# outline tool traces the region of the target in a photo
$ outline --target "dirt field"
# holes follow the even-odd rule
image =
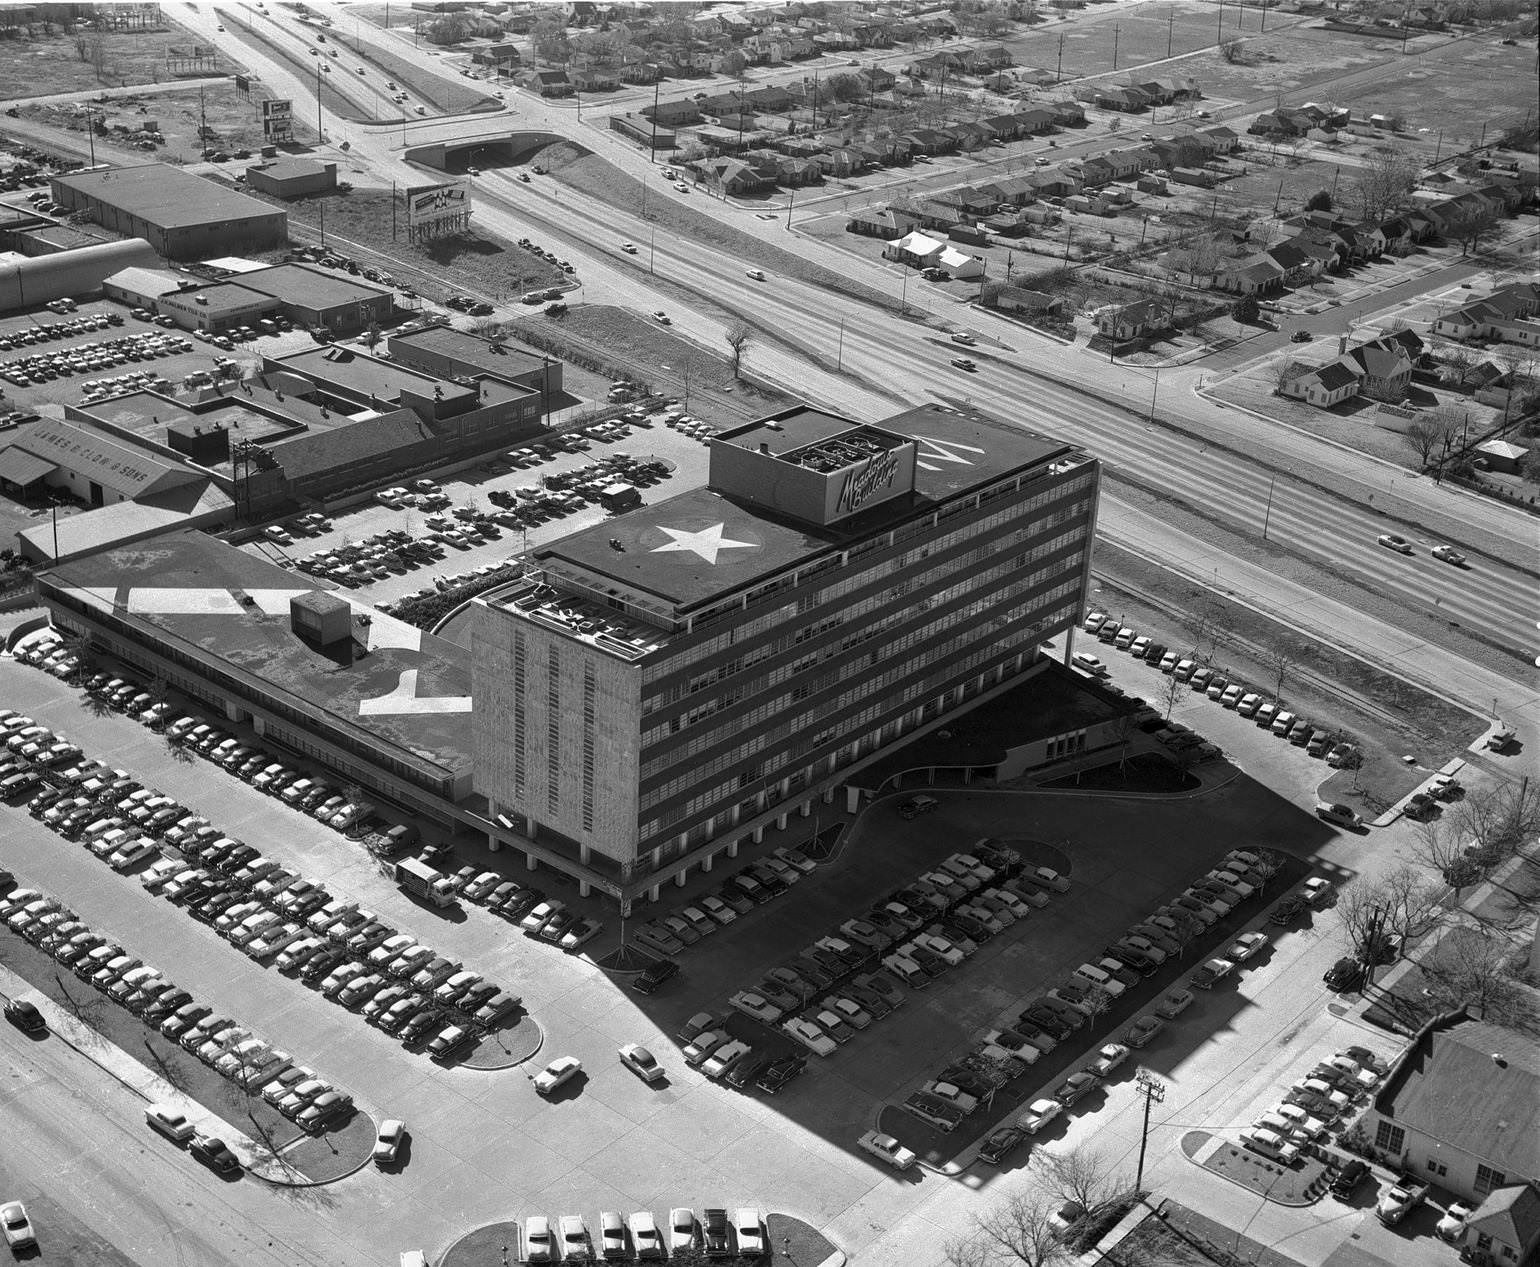
[[[1433,134],[1445,128],[1444,153],[1458,140],[1465,140],[1464,149],[1479,142],[1485,122],[1488,141],[1494,138],[1507,125],[1520,122],[1535,108],[1535,47],[1504,47],[1493,38],[1464,43],[1441,57],[1417,57],[1374,82],[1348,87],[1335,96],[1337,104],[1353,108],[1356,117],[1361,112],[1403,116],[1409,128],[1427,127]]]
[[[324,206],[325,233],[328,245],[345,252],[357,245],[390,256],[385,266],[401,283],[436,301],[451,292],[465,291],[505,300],[530,290],[561,285],[570,278],[554,266],[495,235],[472,227],[469,233],[418,244],[408,242],[402,193],[395,194],[396,236],[392,238],[392,195],[389,191],[359,189],[346,194],[284,202],[253,192],[253,196],[286,208],[291,223],[320,230]],[[317,233],[290,234],[304,243],[317,241]]]
[[[97,152],[133,157],[132,162],[166,161],[199,162],[204,143],[199,139],[200,114],[216,137],[207,143],[228,152],[240,148],[256,149],[263,144],[260,103],[266,94],[259,87],[248,95],[237,90],[232,83],[198,89],[117,96],[93,108],[98,118],[104,117],[110,131],[96,136]],[[85,145],[85,110],[74,103],[34,105],[22,108],[23,116],[80,134],[80,144]],[[119,123],[135,128],[144,120],[155,120],[167,142],[153,151],[143,150],[115,137],[111,126]],[[295,136],[301,143],[314,138],[314,128],[307,129],[296,117]]]
[[[4,76],[0,80],[0,98],[19,99],[133,84],[166,82],[180,78],[230,74],[240,68],[220,53],[194,67],[172,69],[167,56],[172,47],[189,51],[197,40],[187,29],[169,23],[165,29],[145,32],[66,35],[57,32],[5,43]]]
[[[1064,36],[1062,76],[1067,79],[1127,70],[1169,56],[1176,57],[1215,46],[1220,34],[1217,8],[1208,4],[1161,4],[1120,10],[1116,15],[1090,12],[1063,20],[1049,20],[1001,42],[1013,53],[1016,65],[1056,72],[1059,66],[1059,37]],[[1238,15],[1242,34],[1260,27],[1260,12],[1243,13],[1234,6],[1227,6],[1224,35],[1231,35]],[[1114,43],[1118,61],[1114,67]]]

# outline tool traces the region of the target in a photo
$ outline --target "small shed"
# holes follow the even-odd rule
[[[1476,451],[1485,462],[1488,469],[1494,472],[1506,474],[1517,474],[1522,463],[1527,456],[1529,451],[1526,447],[1505,441],[1493,439],[1476,446]]]

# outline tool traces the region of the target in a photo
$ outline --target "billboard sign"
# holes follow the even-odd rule
[[[408,230],[415,236],[431,236],[464,228],[470,214],[469,181],[457,181],[447,184],[409,189],[406,193]]]
[[[263,133],[264,139],[270,142],[284,142],[292,140],[292,101],[288,99],[268,99],[261,102]]]

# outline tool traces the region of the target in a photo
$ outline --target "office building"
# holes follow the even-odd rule
[[[714,437],[709,485],[633,511],[534,551],[527,581],[481,600],[475,643],[474,779],[491,838],[563,859],[563,867],[629,899],[737,852],[739,842],[835,796],[854,772],[1046,666],[1039,644],[1071,627],[1086,595],[1096,514],[1100,464],[1081,450],[977,413],[927,405],[870,425],[800,406]]]

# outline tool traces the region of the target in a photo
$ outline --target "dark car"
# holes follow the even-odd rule
[[[1368,1165],[1363,1160],[1351,1159],[1334,1175],[1330,1183],[1330,1190],[1333,1195],[1341,1199],[1349,1199],[1367,1176],[1371,1173]]]
[[[1280,901],[1269,918],[1272,924],[1281,926],[1290,924],[1309,908],[1309,902],[1303,897],[1296,894],[1290,894]]]
[[[18,1028],[27,1033],[38,1033],[47,1030],[47,1023],[39,1010],[31,1003],[24,1000],[12,1000],[6,1004],[3,1010],[5,1018]]]
[[[1147,663],[1159,664],[1159,663],[1166,653],[1168,648],[1164,644],[1152,643],[1146,650],[1144,657]]]
[[[1311,332],[1304,330],[1297,330],[1291,336],[1291,342],[1298,343],[1302,343],[1311,341],[1313,337]]]
[[[995,1130],[984,1141],[979,1148],[978,1159],[986,1163],[997,1165],[1023,1142],[1028,1139],[1028,1133],[1022,1128],[1015,1125],[1008,1125]]]
[[[300,971],[301,980],[312,983],[319,981],[348,958],[346,950],[341,947],[332,947],[321,951],[306,963]]]
[[[754,1084],[758,1089],[768,1094],[775,1094],[804,1071],[807,1064],[807,1057],[803,1055],[793,1055],[776,1060],[761,1073]]]
[[[1345,957],[1340,959],[1324,974],[1323,979],[1329,990],[1338,993],[1356,991],[1365,984],[1366,974],[1363,965],[1354,959]]]
[[[1062,1040],[1068,1037],[1077,1027],[1069,1023],[1058,1012],[1040,1003],[1025,1008],[1014,1027],[1020,1032],[1028,1032],[1024,1027],[1024,1023],[1043,1030],[1056,1039]]]
[[[644,994],[651,994],[670,978],[678,972],[679,966],[677,961],[670,959],[662,959],[654,962],[641,972],[632,982],[633,989]]]
[[[224,1141],[216,1137],[199,1134],[194,1134],[189,1145],[189,1152],[195,1157],[220,1173],[227,1173],[239,1169],[240,1165],[239,1159]]]
[[[771,1056],[751,1055],[738,1061],[730,1067],[725,1079],[728,1084],[736,1089],[743,1090],[753,1086],[758,1078],[767,1071],[773,1062]]]

